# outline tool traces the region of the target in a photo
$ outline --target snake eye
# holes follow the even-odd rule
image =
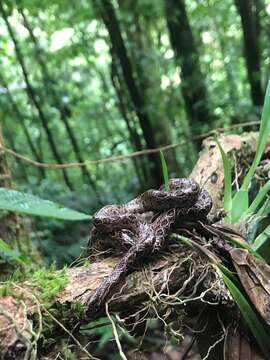
[[[93,220],[93,224],[96,225],[102,224],[101,223],[101,219],[97,218],[94,218]]]

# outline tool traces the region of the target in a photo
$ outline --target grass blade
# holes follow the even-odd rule
[[[166,162],[164,155],[162,151],[160,151],[160,155],[162,167],[162,169],[164,181],[165,190],[168,191],[169,191],[169,181],[168,170]]]

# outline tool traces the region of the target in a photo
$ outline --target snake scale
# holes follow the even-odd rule
[[[152,253],[160,250],[165,247],[169,236],[173,228],[182,220],[191,220],[193,221],[206,219],[207,215],[211,209],[212,205],[212,200],[210,194],[205,190],[201,189],[197,182],[191,179],[183,178],[169,179],[167,191],[163,185],[159,190],[149,190],[134,199],[126,204],[120,205],[108,205],[104,207],[96,213],[93,219],[93,228],[91,234],[92,243],[95,244],[101,239],[106,238],[110,242],[117,241],[126,252],[118,264],[111,273],[88,299],[87,304],[86,317],[92,317],[101,309],[112,290],[135,264],[141,259]]]

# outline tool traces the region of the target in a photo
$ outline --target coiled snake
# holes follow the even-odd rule
[[[122,205],[108,205],[104,207],[96,213],[93,219],[93,227],[91,235],[93,245],[104,237],[111,241],[116,241],[127,251],[119,263],[110,274],[90,297],[87,301],[87,307],[86,316],[91,317],[95,315],[102,306],[114,286],[118,284],[120,281],[138,260],[146,256],[163,248],[166,244],[173,227],[182,220],[191,220],[193,221],[205,219],[212,206],[212,198],[206,190],[201,190],[198,184],[193,179],[179,178],[176,179],[170,179],[168,183],[168,191],[165,190],[165,186],[161,186],[159,190],[149,190],[126,204]]]

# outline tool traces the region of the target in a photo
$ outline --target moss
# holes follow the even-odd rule
[[[84,314],[85,310],[85,305],[78,301],[76,301],[71,304],[71,309],[74,315],[79,318]]]
[[[12,295],[13,291],[12,283],[9,281],[6,282],[2,285],[0,287],[0,297],[2,297]]]
[[[39,293],[39,297],[40,301],[42,301],[44,305],[51,303],[56,297],[63,288],[67,285],[68,281],[68,277],[66,273],[66,267],[61,270],[56,270],[54,264],[50,269],[43,267],[37,270],[31,275],[31,281],[32,285],[38,289]]]

